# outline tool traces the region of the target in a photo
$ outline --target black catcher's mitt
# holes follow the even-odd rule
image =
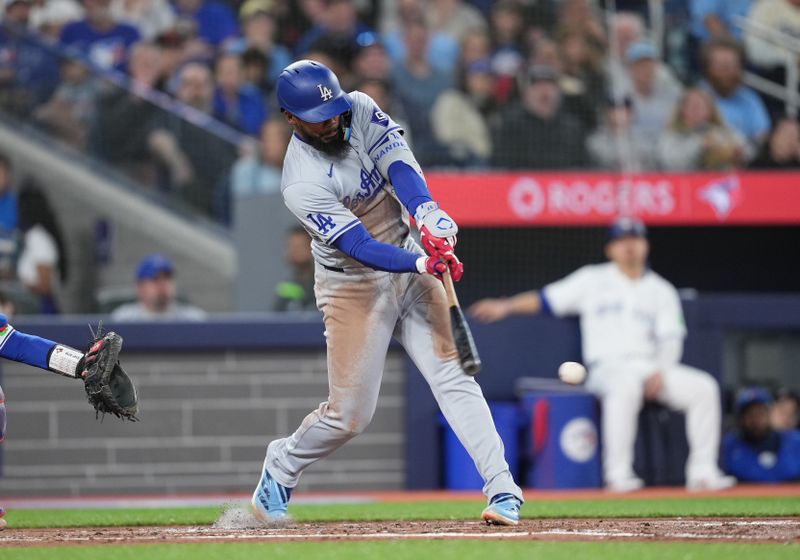
[[[85,355],[83,364],[85,389],[90,403],[95,408],[96,416],[100,414],[112,414],[120,418],[132,421],[139,420],[136,416],[138,409],[138,399],[136,389],[131,379],[125,372],[119,363],[118,356],[122,346],[123,338],[113,332],[103,334],[99,326],[96,338],[91,345]]]

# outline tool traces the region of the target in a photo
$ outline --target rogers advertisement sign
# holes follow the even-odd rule
[[[500,173],[456,174],[428,173],[426,177],[433,196],[461,225],[482,227],[571,225],[580,226],[605,225],[620,215],[637,216],[649,224],[664,225],[699,225],[800,224],[800,173],[765,172],[733,173],[647,174],[627,176],[603,173]]]

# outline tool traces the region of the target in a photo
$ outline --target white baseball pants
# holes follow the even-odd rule
[[[521,489],[514,483],[504,456],[504,446],[495,428],[488,406],[476,381],[461,371],[450,328],[449,310],[443,285],[432,276],[412,274],[334,272],[317,265],[315,290],[318,306],[323,314],[327,344],[329,399],[308,415],[292,436],[271,442],[267,451],[267,469],[277,482],[287,487],[295,487],[303,470],[316,461],[328,455],[367,427],[375,411],[388,347],[393,336],[402,344],[430,386],[442,412],[475,463],[485,482],[483,491],[489,498],[499,493],[510,493],[522,498]]]
[[[587,384],[587,389],[597,394],[602,403],[603,464],[604,480],[607,485],[635,477],[633,469],[634,449],[639,413],[644,401],[643,390],[645,379],[658,369],[651,362],[635,362],[604,363],[592,369]],[[710,374],[689,366],[679,364],[663,372],[663,388],[657,400],[671,408],[686,413],[686,433],[690,451],[685,470],[687,482],[719,476],[720,472],[717,465],[720,435],[721,414],[719,389],[717,383]]]

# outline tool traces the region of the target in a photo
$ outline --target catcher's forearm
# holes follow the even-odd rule
[[[9,359],[73,378],[80,376],[79,365],[84,353],[47,339],[23,333],[14,329],[11,325],[6,324],[4,328],[0,329],[0,356]]]

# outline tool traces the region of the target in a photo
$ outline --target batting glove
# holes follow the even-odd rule
[[[439,208],[438,203],[431,201],[419,205],[415,215],[415,220],[419,229],[421,243],[428,254],[440,256],[447,254],[452,254],[457,240],[456,235],[459,229],[453,219],[445,212]]]
[[[416,263],[419,274],[430,274],[441,280],[445,271],[450,270],[451,279],[456,282],[462,278],[463,274],[463,265],[454,254],[450,253],[446,260],[436,255],[419,257]]]

